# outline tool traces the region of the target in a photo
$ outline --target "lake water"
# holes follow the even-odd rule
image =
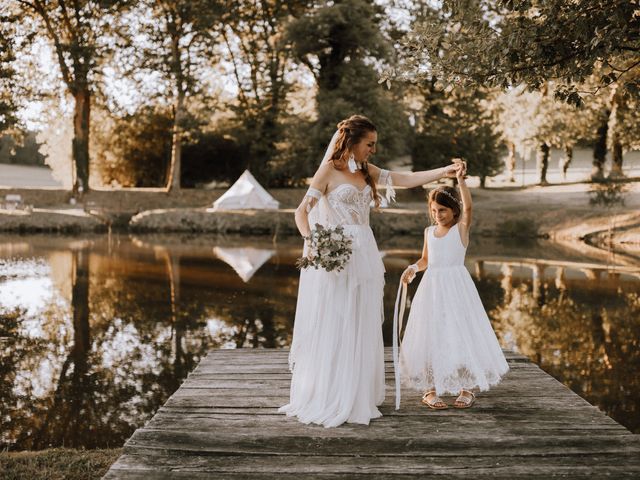
[[[40,449],[55,446],[95,448],[119,446],[160,407],[207,352],[214,348],[278,348],[290,345],[298,281],[295,259],[300,255],[300,241],[289,239],[168,235],[71,237],[2,235],[0,239],[0,444],[9,449]],[[630,256],[585,255],[549,242],[510,244],[474,239],[466,261],[502,345],[523,353],[556,378],[634,432],[640,431],[640,261]],[[421,238],[405,238],[381,244],[386,270],[384,342],[390,345],[392,310],[400,271],[420,255]]]

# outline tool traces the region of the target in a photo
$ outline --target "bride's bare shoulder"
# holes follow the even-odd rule
[[[331,163],[324,163],[318,167],[313,177],[311,182],[311,186],[321,191],[321,192],[325,192],[328,185],[332,180],[335,173],[335,169]]]
[[[327,162],[319,166],[314,176],[314,179],[328,179],[334,174],[335,170],[335,169],[331,163]]]

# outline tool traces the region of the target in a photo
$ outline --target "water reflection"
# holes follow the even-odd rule
[[[265,239],[164,236],[71,238],[44,236],[14,237],[0,236],[0,416],[3,420],[0,442],[13,449],[37,449],[60,445],[88,448],[118,446],[161,406],[210,348],[283,347],[290,343],[298,280],[294,260],[300,253],[298,240],[280,240],[276,246]],[[640,357],[637,343],[640,336],[639,265],[626,258],[615,269],[596,259],[548,243],[517,246],[477,242],[470,251],[468,265],[503,345],[520,350],[566,384],[631,429],[640,431],[640,416],[638,412]],[[414,239],[401,239],[383,247],[387,272],[385,292],[386,316],[390,318],[400,271],[419,254]],[[385,341],[391,338],[391,322],[385,322]]]

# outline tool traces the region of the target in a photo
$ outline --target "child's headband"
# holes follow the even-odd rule
[[[436,189],[435,192],[437,193],[441,193],[447,196],[452,200],[458,204],[461,205],[461,201],[460,201],[453,196],[452,194],[447,191],[443,189]]]

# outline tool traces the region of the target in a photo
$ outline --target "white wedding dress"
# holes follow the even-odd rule
[[[414,295],[400,351],[400,367],[403,384],[423,392],[435,389],[438,395],[447,394],[457,395],[462,389],[469,390],[476,388],[483,392],[496,384],[508,370],[508,366],[485,311],[474,283],[464,264],[466,249],[462,243],[457,223],[441,238],[434,236],[435,227],[429,227],[427,234],[428,267]]]
[[[313,188],[306,194],[319,200],[308,216],[311,228],[316,223],[331,226],[341,225],[353,239],[353,252],[344,269],[339,272],[309,268],[301,271],[292,344],[289,358],[292,375],[289,403],[278,410],[296,418],[303,423],[314,423],[333,428],[345,422],[367,424],[370,420],[382,416],[377,407],[383,402],[385,390],[384,354],[382,333],[383,307],[384,266],[369,223],[371,189],[368,185],[361,190],[350,184],[342,184],[324,196]],[[384,185],[391,176],[383,169],[379,182]]]

